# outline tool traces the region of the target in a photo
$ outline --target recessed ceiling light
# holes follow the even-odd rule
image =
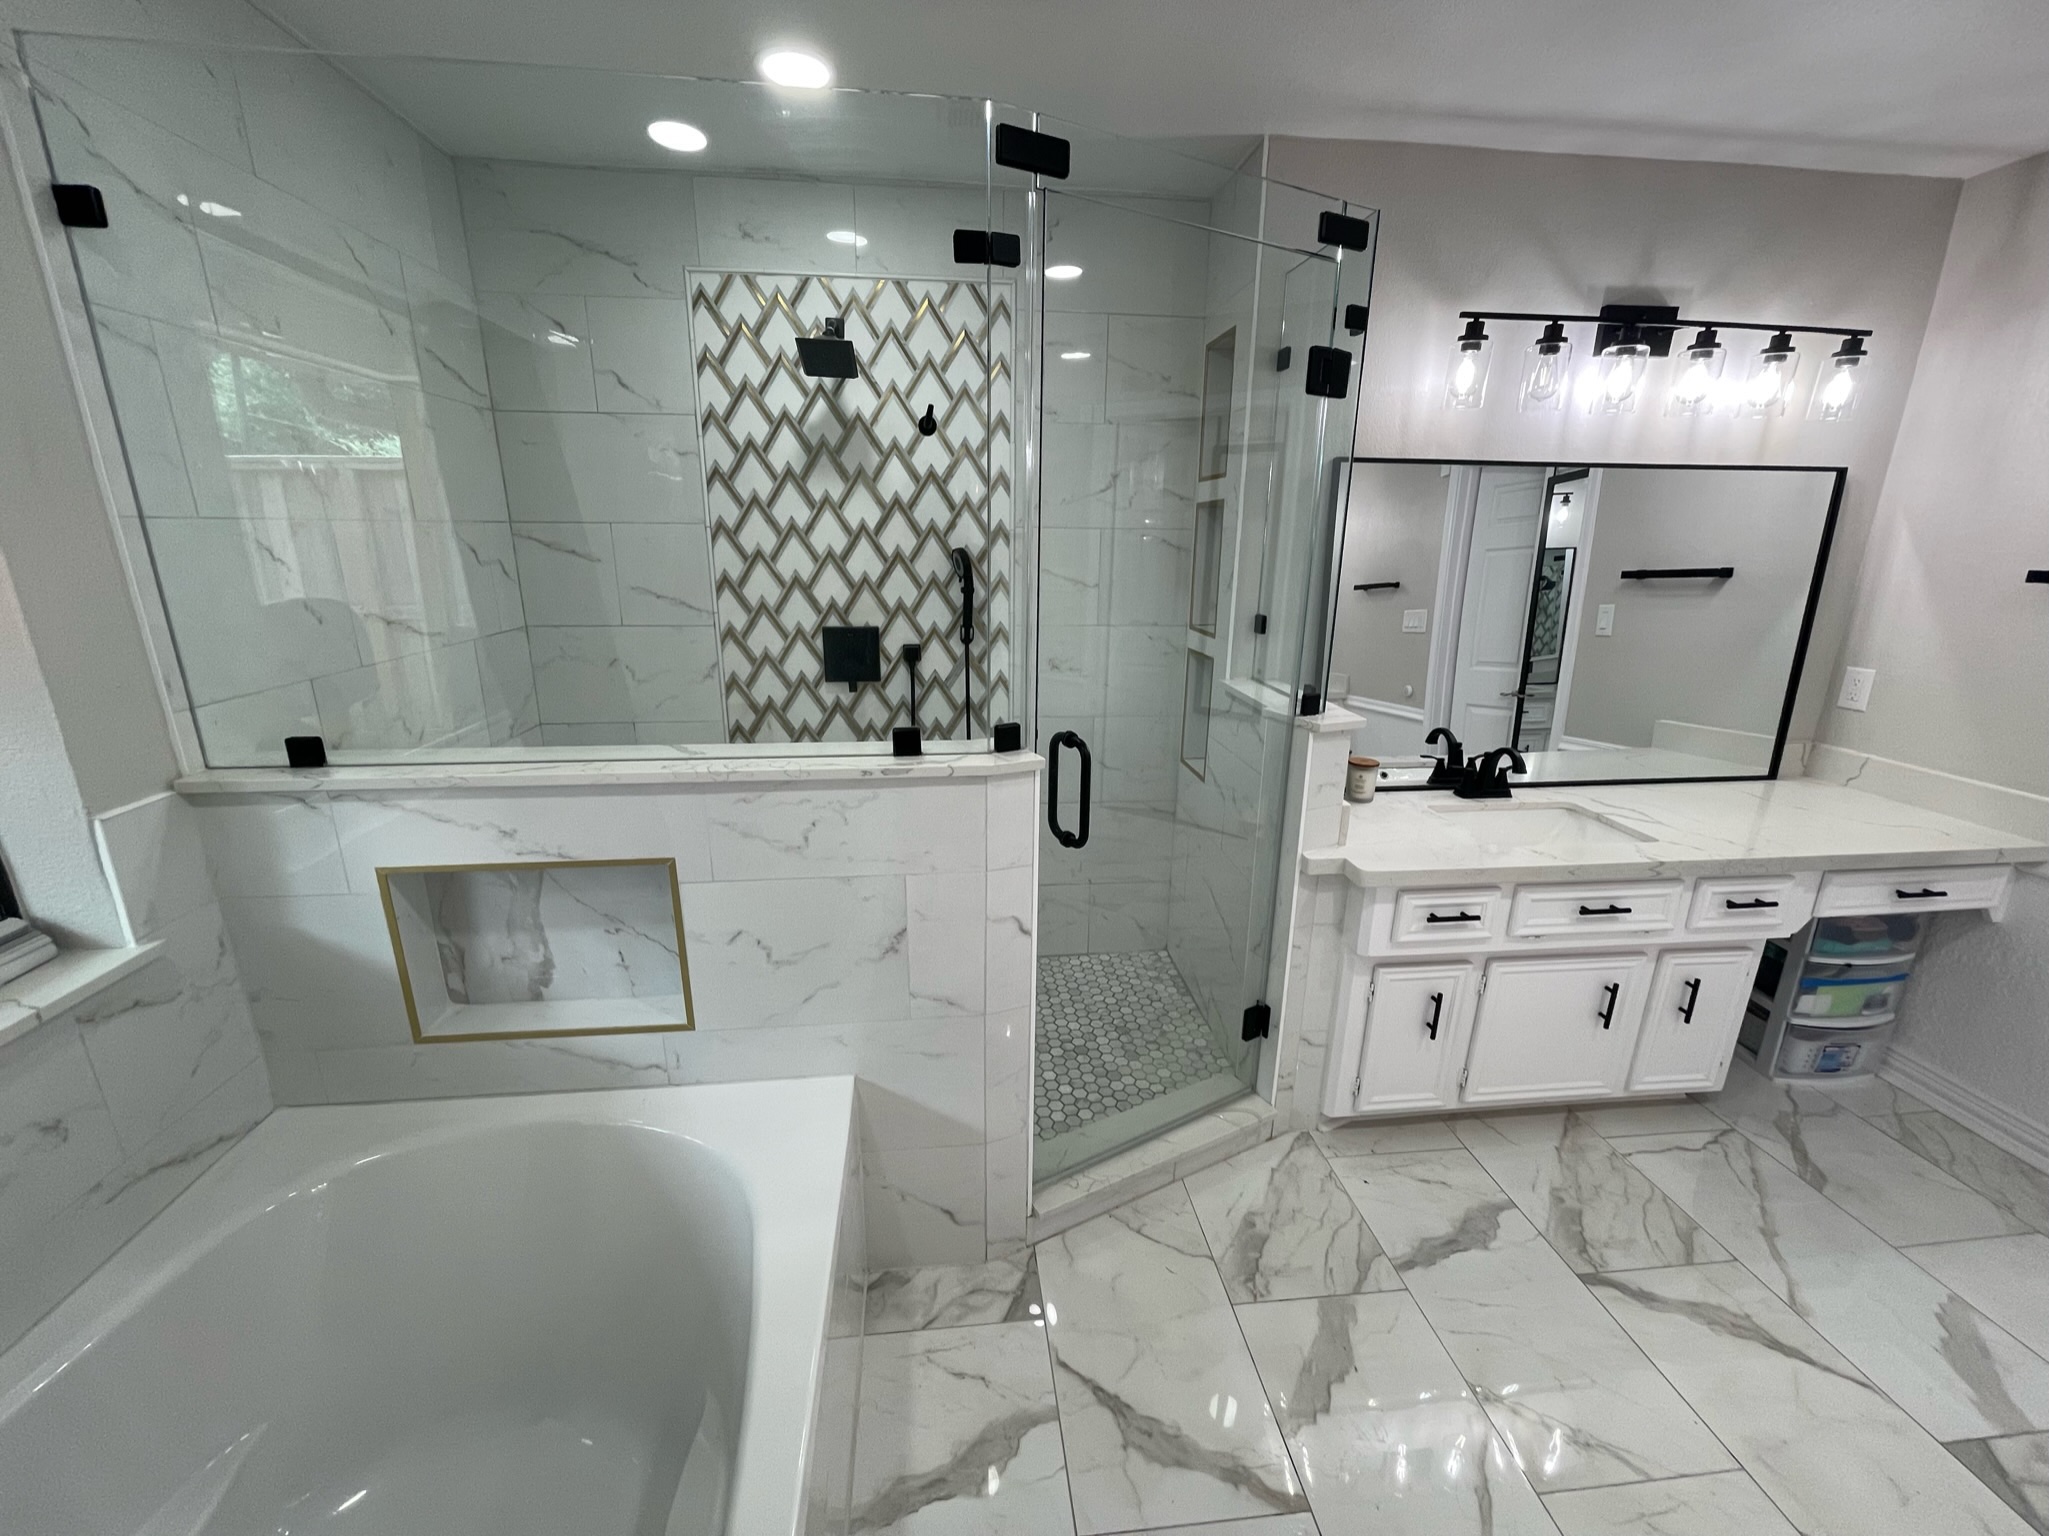
[[[676,152],[695,153],[705,149],[709,140],[704,132],[695,126],[681,121],[664,119],[651,122],[647,128],[648,137],[662,147]]]
[[[772,50],[762,54],[756,63],[764,80],[776,85],[798,89],[822,89],[829,85],[833,77],[830,65],[817,55],[797,50]]]
[[[550,343],[560,346],[575,347],[581,344],[579,339],[572,335],[558,329],[552,329],[547,333],[546,340]]]
[[[1077,278],[1082,274],[1084,268],[1074,264],[1055,264],[1045,268],[1045,276],[1050,280],[1065,281]]]
[[[1064,351],[1058,355],[1063,360],[1086,360],[1092,356],[1091,352],[1085,350]]]
[[[869,243],[867,238],[852,230],[841,229],[827,232],[826,238],[832,242],[857,248],[865,247]]]

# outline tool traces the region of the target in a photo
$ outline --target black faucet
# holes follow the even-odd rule
[[[1527,773],[1527,766],[1521,754],[1514,747],[1503,746],[1488,751],[1470,764],[1462,781],[1453,787],[1455,797],[1469,799],[1500,799],[1511,798],[1508,776],[1511,768],[1518,773]]]
[[[1468,771],[1462,744],[1447,726],[1439,726],[1431,730],[1425,737],[1426,746],[1442,741],[1446,744],[1446,756],[1434,760],[1435,765],[1426,783],[1428,787],[1457,787],[1465,782]]]

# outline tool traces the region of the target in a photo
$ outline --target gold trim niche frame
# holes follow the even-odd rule
[[[375,872],[412,1038],[415,1044],[460,1043],[646,1034],[694,1031],[695,1019],[676,860],[659,858],[501,861],[469,863],[378,867]],[[393,878],[506,871],[527,872],[602,868],[652,868],[664,871],[675,937],[678,985],[683,1017],[680,1021],[610,1026],[427,1033],[423,1029],[392,886]],[[632,1003],[637,1000],[629,997],[561,1001]],[[548,1006],[540,1001],[526,1006]]]

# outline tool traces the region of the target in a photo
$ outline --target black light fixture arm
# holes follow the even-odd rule
[[[1860,338],[1870,338],[1876,333],[1869,329],[1681,318],[1629,321],[1640,330],[1676,331],[1695,328],[1778,333],[1810,334]],[[1553,323],[1618,324],[1615,316],[1561,314],[1553,312],[1514,312],[1461,310],[1458,317],[1463,320]]]

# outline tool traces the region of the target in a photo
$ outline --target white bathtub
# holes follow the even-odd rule
[[[333,1536],[788,1536],[805,1525],[807,1477],[830,1472],[814,1442],[853,1110],[852,1079],[836,1079],[280,1110],[264,1122],[0,1361],[0,1531],[15,1536],[219,1536],[329,1533]]]

